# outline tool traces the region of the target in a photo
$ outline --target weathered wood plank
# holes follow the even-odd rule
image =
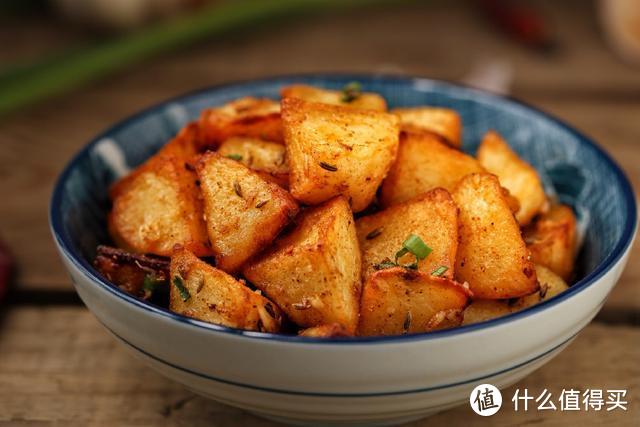
[[[117,344],[88,312],[81,308],[45,308],[21,307],[6,311],[0,327],[0,424],[23,425],[39,422],[48,422],[66,425],[131,425],[274,426],[274,424],[194,395],[145,367]],[[581,422],[614,425],[629,425],[640,416],[640,367],[637,362],[640,358],[640,329],[592,324],[556,359],[504,393],[505,403],[499,414],[486,420],[474,415],[466,405],[411,425],[415,427],[431,425],[483,425],[487,424],[503,426],[545,422],[551,425],[576,425]],[[557,397],[563,388],[585,389],[589,387],[607,389],[622,388],[628,390],[629,411],[625,412],[518,412],[511,411],[510,398],[517,387],[528,388],[531,393],[540,393],[545,387]]]

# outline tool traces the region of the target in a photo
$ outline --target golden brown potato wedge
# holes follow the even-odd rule
[[[463,324],[477,323],[506,315],[537,304],[559,294],[569,288],[565,281],[560,277],[544,266],[536,264],[535,269],[539,284],[539,290],[529,295],[511,300],[475,300],[464,310],[463,317]]]
[[[418,270],[429,274],[442,267],[447,268],[442,277],[453,278],[454,267],[458,242],[458,210],[449,193],[445,189],[437,188],[409,201],[393,206],[375,214],[359,218],[356,224],[363,261],[363,275],[365,279],[376,271],[376,265],[387,258],[393,260],[396,252],[402,248],[402,244],[411,233],[417,235],[432,251],[426,258],[418,262]],[[409,253],[398,259],[400,265],[407,265],[414,261],[415,257]]]
[[[368,110],[359,110],[326,104],[306,102],[296,98],[284,98],[282,102],[282,116],[290,173],[290,191],[295,198],[307,204],[318,204],[337,195],[343,195],[349,199],[354,212],[361,211],[371,203],[375,196],[376,190],[395,158],[398,144],[398,120],[396,116],[387,113]]]
[[[437,327],[439,322],[432,320],[438,313],[447,310],[463,309],[467,305],[469,297],[469,291],[461,285],[449,279],[438,277],[425,273],[400,267],[396,267],[375,272],[364,284],[362,294],[358,334],[366,336],[383,335],[395,335],[425,332]]]
[[[220,107],[203,110],[199,121],[202,132],[202,138],[207,145],[215,147],[225,140],[235,136],[243,136],[259,138],[265,140],[277,142],[283,142],[282,125],[280,117],[280,107],[278,102],[267,98],[244,97],[233,101]]]
[[[347,337],[352,335],[347,331],[345,327],[340,324],[336,323],[328,324],[305,329],[300,331],[299,335],[302,336],[317,338],[326,338]]]
[[[496,299],[514,298],[530,294],[538,288],[534,266],[520,232],[520,229],[511,212],[497,177],[491,174],[470,174],[462,179],[452,194],[454,200],[459,208],[460,234],[460,241],[457,254],[456,271],[456,279],[461,283],[468,282],[471,290],[477,298]]]
[[[200,158],[196,165],[196,169],[201,185],[207,229],[218,268],[228,272],[234,272],[248,259],[270,243],[298,211],[297,204],[289,194],[278,185],[268,182],[242,164],[213,152],[208,152]]]
[[[546,266],[565,280],[570,280],[573,271],[576,252],[576,218],[571,208],[565,205],[553,205],[549,211],[537,218],[533,224],[524,231],[524,238],[530,251],[534,262]]]
[[[151,158],[144,164],[154,163],[154,165],[159,164],[158,158],[171,158],[177,164],[182,161],[186,169],[192,172],[192,165],[194,158],[198,153],[200,148],[201,132],[198,122],[192,122],[187,125],[178,132],[176,136],[167,143]],[[113,184],[109,190],[109,195],[112,200],[125,189],[136,176],[136,172],[142,169],[143,165]]]
[[[471,173],[484,172],[483,168],[474,158],[448,146],[442,142],[434,135],[423,133],[402,132],[396,161],[391,168],[381,187],[380,199],[383,206],[390,206],[410,199],[437,187],[442,187],[451,192],[462,177]]]
[[[243,270],[245,277],[279,305],[293,322],[302,327],[312,327],[333,323],[341,324],[350,334],[354,334],[357,325],[360,290],[361,259],[353,217],[347,201],[342,197],[337,197],[319,206],[306,210],[301,216],[295,229],[289,234],[279,240],[257,259],[249,262]]]
[[[177,313],[196,319],[240,329],[269,332],[279,332],[282,324],[282,313],[278,307],[258,292],[254,292],[231,276],[199,259],[185,248],[177,248],[172,256],[170,271],[170,310]]]
[[[431,132],[442,137],[450,145],[457,148],[461,147],[461,142],[462,127],[460,115],[454,110],[444,108],[432,107],[416,107],[412,108],[398,108],[391,111],[400,117],[401,129],[416,132],[420,132],[424,131]]]
[[[516,214],[516,218],[521,226],[529,224],[533,217],[543,209],[546,203],[546,198],[541,181],[535,169],[519,157],[502,138],[499,134],[490,130],[484,137],[477,153],[478,160],[486,170],[498,176],[501,184],[508,189],[511,194],[517,198],[520,204],[520,208]]]
[[[246,137],[233,137],[224,141],[219,147],[217,151],[221,156],[230,158],[239,161],[249,168],[253,170],[268,181],[273,182],[286,189],[289,181],[288,168],[286,161],[286,154],[284,145],[277,143],[265,141],[256,138]]]
[[[196,176],[183,158],[172,155],[156,155],[129,175],[114,185],[110,191],[113,206],[108,218],[109,233],[118,246],[133,252],[170,256],[174,245],[181,244],[200,256],[207,256],[212,254],[204,224],[202,204],[196,184]]]
[[[324,89],[306,85],[292,85],[282,89],[281,94],[282,98],[297,98],[305,101],[323,103],[361,109],[366,109],[380,111],[386,111],[387,108],[385,99],[376,93],[360,92],[350,97],[348,91],[343,91]]]
[[[191,161],[198,153],[202,148],[204,143],[202,131],[198,122],[190,123],[180,130],[176,136],[159,150],[158,155],[174,156],[185,160],[186,161]]]

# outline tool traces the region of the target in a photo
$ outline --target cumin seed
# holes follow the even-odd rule
[[[338,170],[336,166],[325,162],[319,162],[320,166],[324,169],[332,172],[336,172]]]

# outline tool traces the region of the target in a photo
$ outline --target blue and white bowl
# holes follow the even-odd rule
[[[553,117],[515,101],[465,87],[426,79],[359,75],[316,75],[273,78],[218,86],[164,102],[119,123],[95,138],[71,160],[56,184],[49,211],[53,237],[80,297],[103,325],[129,350],[162,374],[209,398],[267,417],[298,424],[390,424],[417,419],[468,401],[470,391],[479,383],[491,383],[503,389],[543,365],[565,348],[599,311],[625,266],[637,226],[636,202],[630,183],[610,156],[587,137]],[[464,149],[472,153],[486,130],[494,129],[503,134],[515,150],[540,171],[548,190],[576,209],[583,232],[583,243],[577,265],[579,279],[568,291],[536,306],[495,320],[448,330],[406,336],[338,339],[327,340],[242,331],[190,319],[134,298],[106,281],[91,265],[97,244],[108,242],[105,219],[108,208],[107,189],[112,182],[148,158],[187,122],[197,117],[202,109],[248,95],[277,98],[281,86],[299,82],[336,89],[353,80],[361,82],[365,90],[381,93],[391,106],[436,105],[455,109],[461,114],[464,127]]]

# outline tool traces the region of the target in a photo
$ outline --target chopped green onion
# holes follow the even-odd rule
[[[342,99],[341,97],[342,102],[349,103],[360,97],[362,93],[361,90],[361,86],[359,82],[354,81],[347,84],[343,87],[342,92]]]
[[[418,260],[424,260],[433,250],[425,244],[420,237],[412,233],[403,243],[403,248],[415,255]],[[404,252],[401,256],[407,252]],[[398,252],[399,254],[402,250]],[[397,255],[398,259],[400,257]]]
[[[432,272],[431,275],[434,276],[440,277],[441,276],[448,270],[448,267],[444,266],[441,265]]]
[[[399,258],[400,258],[409,252],[408,251],[406,248],[405,248],[403,248],[396,252],[395,257],[395,262],[397,263]]]
[[[239,154],[229,154],[224,157],[226,157],[233,160],[240,161],[243,159],[243,156]]]
[[[174,285],[178,290],[181,298],[185,303],[191,296],[188,290],[184,285],[182,278],[178,276],[174,276],[173,279],[173,283]]]
[[[143,293],[143,299],[150,299],[154,293],[160,286],[164,285],[165,281],[156,277],[152,274],[147,274],[144,278],[142,287]]]

